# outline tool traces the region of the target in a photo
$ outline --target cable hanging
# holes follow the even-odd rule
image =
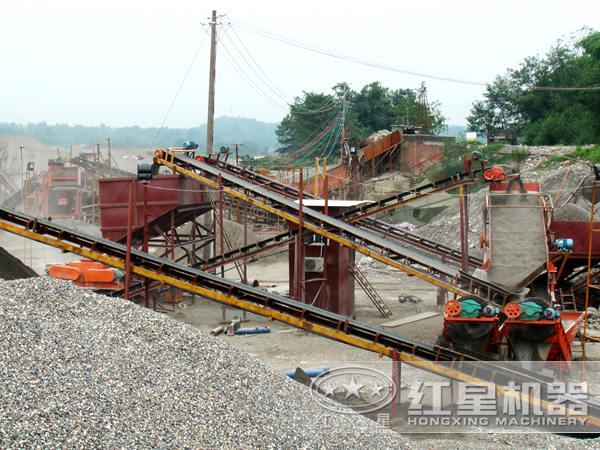
[[[459,79],[412,71],[368,61],[355,57],[347,55],[331,50],[324,49],[310,44],[305,43],[248,25],[236,20],[232,20],[232,22],[245,30],[270,39],[313,52],[339,59],[371,67],[395,72],[413,76],[468,85],[481,86],[485,87],[487,83],[475,81]]]
[[[171,111],[192,68],[195,62],[201,48],[206,39],[206,33],[205,35],[199,44],[195,52],[191,62],[181,82],[165,115],[162,122],[153,139],[150,147],[154,147],[159,136],[169,116]]]

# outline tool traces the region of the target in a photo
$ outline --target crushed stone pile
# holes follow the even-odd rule
[[[34,277],[39,276],[33,269],[26,265],[17,258],[9,253],[4,248],[0,247],[0,279],[7,280],[11,280]]]
[[[544,166],[540,164],[547,158],[536,156],[521,163],[520,171],[522,180],[526,182],[539,182],[542,193],[551,198],[553,202],[547,201],[547,206],[554,205],[553,220],[562,221],[589,221],[591,212],[591,201],[585,198],[583,190],[589,185],[590,167],[586,164],[567,161],[554,166]],[[460,247],[460,219],[458,199],[455,204],[447,208],[426,225],[417,229],[416,233],[455,248]],[[469,194],[469,247],[474,255],[480,256],[480,235],[483,231],[482,209],[485,203],[487,188]],[[600,206],[596,204],[595,220],[600,221]]]
[[[373,133],[370,135],[365,139],[366,143],[370,144],[376,142],[381,139],[391,134],[391,131],[383,129]]]
[[[273,370],[246,354],[190,326],[122,300],[105,297],[80,289],[68,282],[44,277],[0,282],[0,447],[166,448],[399,448],[407,439],[361,416],[329,413],[315,403],[306,387]]]

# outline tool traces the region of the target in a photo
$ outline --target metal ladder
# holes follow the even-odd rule
[[[563,290],[559,288],[561,306],[563,311],[572,310],[577,312],[577,307],[576,303],[575,296],[572,290],[568,292],[563,292]]]
[[[384,302],[380,296],[375,290],[371,284],[364,275],[353,262],[349,267],[350,272],[355,280],[356,280],[368,297],[376,307],[379,311],[383,317],[388,317],[392,316],[392,312]]]

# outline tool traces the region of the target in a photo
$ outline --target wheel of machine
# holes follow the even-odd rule
[[[505,306],[504,311],[505,315],[510,319],[516,319],[520,316],[521,312],[521,308],[519,304],[516,302],[510,302]]]
[[[446,303],[445,307],[445,311],[448,315],[449,316],[454,317],[461,313],[462,307],[459,301],[455,300],[451,300]]]
[[[534,320],[531,325],[525,325],[513,326],[511,330],[511,337],[525,339],[531,341],[544,341],[554,333],[555,329],[555,325],[536,325]],[[544,310],[550,306],[549,302],[543,299],[537,298],[527,298],[519,302],[519,304],[527,302],[533,302],[539,305]]]

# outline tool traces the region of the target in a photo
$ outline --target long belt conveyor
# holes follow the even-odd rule
[[[338,218],[333,218],[309,208],[303,208],[302,213],[306,219],[302,225],[305,229],[325,237],[414,276],[461,296],[477,293],[496,303],[504,303],[510,294],[505,289],[495,284],[476,278],[469,274],[438,259],[379,236],[371,231],[359,228]],[[155,157],[155,162],[169,167],[175,172],[191,177],[204,184],[218,189],[277,215],[293,223],[299,224],[299,205],[292,200],[204,162],[171,150],[164,158]],[[445,190],[475,182],[469,174],[460,174],[446,180],[421,187],[407,193],[403,193],[375,203],[362,206],[344,214],[346,220],[360,220],[379,211],[393,208],[415,196],[422,196],[433,191]],[[253,194],[252,197],[236,190],[241,189]],[[423,268],[412,267],[417,265]]]
[[[323,336],[400,360],[425,370],[461,381],[478,383],[484,380],[495,380],[498,394],[538,403],[544,409],[551,410],[555,407],[546,401],[532,398],[528,400],[524,394],[504,387],[510,381],[537,381],[544,385],[552,379],[533,373],[516,371],[446,348],[435,346],[397,335],[345,317],[275,294],[222,278],[164,259],[155,257],[140,251],[132,250],[130,254],[130,269],[132,273],[206,297],[218,302],[242,309],[296,326]],[[0,229],[95,260],[120,269],[126,269],[127,253],[126,246],[104,239],[92,236],[0,206]],[[593,403],[588,405],[588,423],[600,427],[600,409]],[[578,415],[576,411],[567,410],[566,415]],[[448,366],[440,365],[441,361],[451,361]]]
[[[287,198],[298,198],[299,193],[299,189],[292,185],[280,182],[269,177],[243,167],[228,163],[228,162],[215,159],[208,156],[202,159],[204,162],[225,172],[236,176],[257,185],[262,186],[272,192],[275,192]],[[314,195],[304,190],[302,195],[306,198],[314,198]]]
[[[441,258],[441,262],[452,263],[461,262],[462,258],[460,251],[389,224],[369,217],[409,202],[412,200],[454,188],[466,180],[470,180],[474,183],[481,182],[480,178],[472,178],[480,171],[475,171],[471,173],[463,173],[435,182],[423,185],[411,190],[397,194],[376,202],[369,203],[345,212],[335,218],[351,223],[360,228],[368,229],[387,239],[392,239],[419,249],[432,256]],[[226,252],[223,256],[219,255],[199,263],[195,266],[208,269],[232,262],[291,242],[297,234],[297,230],[291,230],[244,247]],[[294,198],[298,198],[299,190],[293,186],[281,187],[282,184],[254,171],[212,158],[205,157],[203,161],[230,174],[252,181],[273,192]],[[469,255],[467,264],[472,268],[480,268],[483,262],[481,258]],[[302,195],[306,198],[315,198],[311,193],[304,191]]]
[[[288,298],[216,276],[166,259],[155,257],[141,251],[131,250],[131,271],[138,275],[180,288],[221,302],[295,325],[361,347],[390,356],[393,349],[407,353],[413,356],[439,361],[463,360],[472,358],[452,350],[420,343],[345,317]],[[115,242],[76,231],[60,225],[0,206],[0,229],[102,262],[113,267],[124,269],[127,255],[126,246]]]
[[[417,187],[411,190],[396,194],[376,202],[367,203],[343,213],[335,218],[351,223],[360,228],[368,229],[379,234],[383,237],[393,239],[408,244],[412,247],[421,249],[432,255],[437,255],[441,257],[443,262],[461,262],[462,258],[460,251],[381,221],[367,217],[398,207],[413,200],[454,188],[461,184],[466,180],[474,183],[481,182],[481,178],[473,177],[482,171],[477,170],[470,173],[463,173]],[[298,198],[299,189],[290,185],[284,185],[252,170],[212,158],[206,157],[202,161],[228,173],[261,185],[272,192],[278,193],[291,198]],[[207,267],[219,265],[228,260],[241,258],[245,254],[252,254],[287,243],[298,233],[293,230],[279,235],[227,253],[223,257],[219,256],[197,265]],[[483,263],[482,259],[469,255],[468,264],[471,268],[479,268]],[[314,198],[313,194],[303,190],[303,197],[308,198]]]
[[[457,266],[461,261],[461,254],[460,250],[452,248],[376,219],[366,218],[352,223],[357,227],[373,231],[383,238],[395,240],[420,250],[433,257],[439,257],[440,262]],[[198,263],[193,266],[207,270],[245,258],[291,243],[297,234],[298,229],[288,231],[243,247],[226,252],[222,256],[218,255]],[[481,258],[469,254],[468,263],[472,269],[481,267],[483,262]],[[303,234],[307,236],[313,233],[307,232]]]

